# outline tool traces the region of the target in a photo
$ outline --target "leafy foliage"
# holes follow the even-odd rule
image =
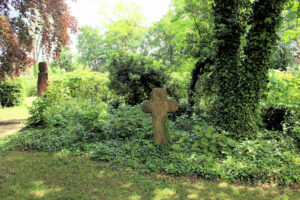
[[[141,103],[150,96],[152,89],[156,87],[163,87],[168,80],[168,76],[166,75],[164,67],[161,63],[146,57],[142,57],[137,54],[133,54],[120,51],[119,53],[115,53],[112,57],[109,70],[110,73],[109,78],[110,79],[109,88],[115,90],[118,95],[123,95],[127,104],[134,105]]]
[[[24,149],[30,149],[51,152],[57,152],[64,149],[76,152],[84,151],[90,143],[94,143],[106,137],[104,132],[102,132],[102,124],[97,120],[106,113],[105,108],[102,103],[90,102],[86,100],[73,99],[71,100],[66,100],[60,103],[55,104],[50,107],[46,107],[37,117],[37,113],[28,121],[32,127],[35,120],[39,118],[39,127],[24,130],[24,135],[20,136],[15,142],[19,143],[18,145]],[[40,108],[46,103],[39,101],[38,104],[44,104],[38,107]]]
[[[67,72],[70,72],[75,70],[76,69],[76,65],[74,65],[73,60],[73,55],[71,53],[69,48],[62,48],[61,52],[58,58],[52,63],[51,64],[51,68],[54,69],[63,69]]]
[[[287,44],[289,44],[295,41],[297,42],[298,47],[299,49],[299,43],[300,25],[299,27],[300,21],[300,4],[299,0],[290,0],[286,5],[283,13],[285,22],[285,23],[281,25],[283,26],[282,29],[283,33],[281,36],[283,41]]]
[[[176,61],[175,58],[177,55],[176,44],[174,43],[174,39],[176,35],[172,32],[171,31],[170,24],[171,24],[168,17],[164,17],[164,18],[147,29],[147,32],[146,32],[144,37],[140,43],[141,43],[142,55],[145,56],[151,57],[158,61],[162,61],[164,65],[170,66],[174,65]]]
[[[63,102],[70,97],[68,88],[64,88],[61,84],[53,84],[53,82],[47,87],[47,92],[43,94],[44,95],[37,99],[33,102],[33,106],[29,109],[29,114],[30,112],[31,116],[26,123],[30,126],[35,126],[42,125],[42,127],[45,123],[45,119],[44,112],[49,108],[61,102]]]
[[[21,104],[24,99],[22,85],[19,79],[15,81],[10,80],[4,81],[0,81],[0,102],[2,107],[11,107],[16,106]]]
[[[153,144],[150,115],[146,116],[138,106],[126,106],[106,112],[105,105],[77,99],[71,99],[62,101],[45,110],[44,115],[44,126],[37,129],[31,129],[23,130],[21,134],[14,135],[7,138],[0,147],[1,151],[5,151],[18,148],[20,149],[45,151],[50,152],[69,151],[80,154],[87,154],[96,160],[108,161],[112,164],[130,169],[137,169],[143,172],[162,172],[177,175],[184,174],[197,175],[205,178],[229,180],[235,182],[244,182],[253,183],[259,181],[291,185],[299,181],[299,151],[293,138],[282,132],[263,132],[258,134],[256,139],[239,141],[232,139],[232,133],[217,130],[206,123],[203,119],[196,116],[191,117],[185,116],[178,117],[175,122],[169,121],[169,146],[157,146]]]
[[[71,97],[82,98],[88,99],[92,101],[104,101],[106,102],[115,98],[115,96],[113,92],[109,90],[108,85],[109,81],[108,76],[108,74],[96,72],[91,72],[87,70],[78,70],[71,73],[68,73],[64,79],[60,81],[64,88],[68,89]]]
[[[41,45],[49,57],[53,48],[55,56],[59,55],[62,46],[65,46],[69,41],[69,32],[76,32],[76,19],[70,15],[70,11],[65,1],[64,0],[50,1],[20,1],[14,0],[12,1],[1,1],[0,6],[0,56],[1,68],[0,72],[1,78],[4,78],[6,73],[9,76],[19,75],[21,71],[24,71],[32,62],[28,55],[33,50],[33,40],[34,34],[41,35]]]
[[[89,69],[93,71],[97,71],[101,72],[105,71],[109,61],[109,52],[110,52],[107,46],[104,35],[100,33],[100,29],[87,26],[82,26],[79,33],[78,38],[77,48],[79,52],[79,62],[83,64],[85,66],[89,66]]]
[[[118,1],[114,6],[113,12],[108,13],[103,11],[99,13],[102,13],[108,20],[110,22],[105,24],[105,28],[107,29],[106,35],[107,45],[109,49],[114,51],[121,49],[127,50],[130,52],[136,52],[138,45],[137,41],[141,38],[143,31],[144,33],[145,28],[141,25],[144,19],[143,15],[141,13],[141,7],[137,4],[131,1],[125,0],[121,1]]]
[[[214,115],[216,120],[216,124],[226,130],[236,132],[244,135],[237,135],[237,137],[245,136],[254,132],[257,130],[255,117],[259,102],[267,85],[267,76],[272,47],[277,38],[276,30],[280,26],[281,18],[281,12],[286,1],[284,0],[277,1],[273,0],[263,1],[259,0],[252,3],[252,11],[249,20],[243,21],[240,20],[241,12],[243,11],[244,1],[227,2],[219,1],[215,1],[214,11],[215,19],[215,34],[217,51],[216,60],[216,67],[215,71],[218,90],[217,91],[217,98],[215,102]],[[244,46],[242,39],[246,33],[246,26],[245,22],[252,26],[246,36]]]
[[[104,122],[105,124],[104,128],[105,132],[110,135],[110,138],[115,138],[128,139],[133,136],[138,135],[150,135],[146,138],[152,138],[152,134],[151,127],[152,129],[151,119],[150,115],[144,114],[146,113],[141,112],[141,105],[132,106],[124,105],[126,106],[122,106],[117,109],[111,109],[109,113],[109,118]]]
[[[45,112],[50,109],[55,105],[73,98],[78,99],[86,99],[93,102],[108,102],[116,98],[114,93],[109,90],[107,85],[109,81],[107,74],[98,73],[94,72],[92,73],[88,71],[84,70],[80,70],[65,74],[63,78],[58,80],[51,82],[47,89],[47,91],[42,97],[37,99],[33,104],[33,107],[31,107],[30,112],[32,116],[28,121],[28,124],[32,126],[39,125],[45,125]]]
[[[299,73],[298,71],[294,73],[288,72],[282,72],[274,70],[269,73],[269,79],[270,81],[268,85],[268,93],[266,94],[266,98],[262,101],[261,106],[262,111],[261,112],[265,126],[268,130],[275,130],[282,131],[287,134],[294,138],[294,139],[300,148],[300,128],[299,119],[300,115],[299,110],[300,95],[299,90]]]
[[[280,41],[276,46],[274,50],[270,61],[270,67],[273,69],[277,69],[283,71],[287,70],[287,68],[294,65],[294,61],[292,52],[293,50],[290,46]]]

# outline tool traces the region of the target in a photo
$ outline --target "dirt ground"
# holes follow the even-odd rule
[[[24,123],[19,123],[21,124],[12,124],[4,125],[0,125],[0,137],[2,137],[6,135],[14,133],[20,130],[24,127]]]

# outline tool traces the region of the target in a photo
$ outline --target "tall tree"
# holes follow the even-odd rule
[[[52,55],[56,58],[59,54],[62,46],[67,45],[70,39],[69,32],[76,32],[77,26],[76,19],[70,15],[70,9],[64,0],[51,0],[47,1],[33,0],[26,0],[22,1],[18,0],[0,0],[0,75],[2,78],[6,75],[11,76],[19,75],[20,72],[23,71],[32,64],[33,60],[28,54],[33,50],[33,41],[34,35],[41,35],[41,45],[45,54],[49,56]]]
[[[122,49],[133,52],[136,52],[139,46],[138,42],[142,35],[145,31],[145,27],[142,26],[144,19],[143,15],[141,13],[141,7],[137,4],[131,1],[124,0],[116,3],[114,7],[113,12],[111,13],[99,12],[105,16],[106,16],[107,21],[105,24],[106,30],[106,38],[107,44],[109,49],[113,50]]]
[[[70,48],[68,47],[63,47],[60,54],[59,58],[58,58],[51,63],[51,68],[54,69],[63,69],[67,72],[70,72],[76,70],[76,66],[73,61],[74,59]]]
[[[84,66],[88,66],[91,70],[96,71],[105,71],[106,66],[107,66],[109,58],[108,59],[109,52],[109,48],[108,50],[105,38],[105,35],[101,33],[99,28],[95,28],[88,26],[82,26],[79,31],[77,47],[79,54],[79,62],[83,64]]]
[[[287,0],[258,0],[254,1],[248,0],[240,0],[230,1],[216,0],[213,7],[215,22],[215,32],[214,36],[216,40],[215,77],[217,88],[217,98],[214,104],[214,109],[215,121],[217,125],[226,130],[241,134],[237,134],[237,137],[252,133],[256,128],[256,112],[261,98],[267,84],[267,74],[270,67],[269,62],[274,44],[278,38],[277,31],[281,21],[281,13]],[[251,13],[248,20],[242,20],[243,11],[251,4]],[[250,31],[247,31],[247,24]]]
[[[287,5],[284,11],[284,23],[283,23],[281,39],[282,39],[284,43],[288,45],[288,47],[294,46],[294,55],[298,64],[300,61],[300,0],[290,0]]]
[[[171,66],[175,64],[176,49],[176,45],[174,41],[173,41],[176,35],[171,31],[170,30],[170,26],[171,24],[170,19],[167,15],[159,21],[148,28],[146,33],[141,40],[141,46],[140,44],[141,54],[144,56],[148,56],[153,58],[157,60],[162,60],[165,65]]]

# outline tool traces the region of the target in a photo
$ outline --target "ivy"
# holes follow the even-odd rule
[[[204,74],[209,72],[210,71],[208,67],[209,66],[213,64],[213,59],[209,58],[207,58],[202,61],[203,60],[200,60],[197,62],[195,67],[192,72],[192,76],[189,87],[188,99],[189,103],[190,106],[193,107],[195,103],[195,98],[194,98],[196,91],[196,85],[199,78],[199,76],[204,75]]]
[[[250,134],[256,130],[256,113],[258,105],[267,84],[267,74],[270,67],[269,62],[272,48],[278,39],[276,31],[280,24],[281,20],[281,13],[287,0],[264,0],[252,1],[250,13],[248,8],[250,1],[239,0],[229,1],[216,0],[213,8],[215,20],[216,57],[215,62],[215,74],[216,84],[218,88],[217,93],[217,99],[214,104],[213,114],[216,124],[227,131],[232,131],[236,133],[246,133]],[[245,16],[249,13],[249,18]],[[247,26],[250,30],[247,32]]]

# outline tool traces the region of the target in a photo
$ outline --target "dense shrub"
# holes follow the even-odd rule
[[[300,163],[299,161],[300,157],[294,152],[287,149],[290,148],[285,145],[285,140],[281,141],[273,140],[266,140],[261,138],[256,140],[247,140],[240,143],[234,150],[234,154],[221,162],[225,165],[223,165],[225,171],[230,171],[230,175],[226,175],[224,174],[222,178],[227,176],[231,180],[241,180],[249,182],[257,181],[268,182],[283,183],[288,184],[292,184],[300,181]]]
[[[188,84],[189,82],[189,76],[190,74],[186,72],[182,72],[178,73],[179,72],[174,72],[170,74],[169,80],[166,84],[165,87],[169,96],[175,98],[178,102],[183,101],[188,98],[187,91]],[[177,114],[180,114],[180,112],[177,112]]]
[[[272,182],[282,184],[292,184],[300,181],[299,155],[285,146],[285,141],[269,140],[261,138],[254,140],[248,140],[241,142],[229,141],[226,135],[222,136],[218,135],[216,131],[204,126],[202,131],[200,130],[194,134],[181,131],[172,131],[170,146],[155,146],[152,141],[135,137],[133,137],[129,140],[122,141],[118,140],[105,140],[97,143],[92,150],[92,158],[98,160],[107,161],[123,167],[128,167],[136,169],[146,172],[161,172],[178,175],[183,174],[197,175],[211,179],[219,178],[235,182],[241,182],[254,183],[258,181],[267,182]],[[202,141],[196,140],[200,137]],[[202,144],[203,139],[207,140]]]
[[[52,81],[48,87],[46,92],[42,97],[37,99],[33,104],[29,111],[31,115],[28,121],[28,125],[34,126],[39,125],[44,125],[45,121],[45,112],[47,108],[51,109],[55,105],[62,103],[70,99],[84,99],[89,100],[95,102],[99,102],[112,101],[115,97],[114,93],[108,89],[107,85],[109,80],[107,77],[109,75],[105,74],[96,72],[91,72],[84,70],[79,70],[74,72],[64,74],[64,76]]]
[[[293,56],[292,51],[293,53],[293,47],[292,49],[291,45],[286,44],[282,41],[279,41],[277,45],[274,47],[272,56],[270,60],[270,65],[272,69],[276,69],[282,71],[283,71],[287,70],[288,66],[294,65],[293,64]]]
[[[24,99],[22,85],[19,79],[13,81],[9,79],[5,80],[7,81],[0,81],[0,102],[2,107],[11,107],[16,106],[21,104]]]
[[[127,138],[127,139],[133,136],[135,136],[140,135],[141,137],[146,135],[150,136],[147,139],[152,138],[152,132],[151,115],[149,114],[144,113],[141,111],[141,107],[140,105],[132,106],[128,106],[124,105],[126,106],[122,106],[117,109],[111,109],[110,114],[109,112],[109,117],[105,123],[105,131],[110,134],[110,138],[120,138],[124,139]]]
[[[269,82],[268,86],[269,90],[266,94],[266,98],[262,101],[261,106],[261,111],[262,119],[267,129],[272,130],[284,131],[288,135],[293,136],[298,142],[300,148],[300,91],[299,89],[300,75],[299,71],[293,72],[281,72],[276,70],[272,70],[269,75]]]
[[[94,143],[109,137],[103,128],[107,113],[105,104],[81,99],[69,99],[67,100],[63,100],[55,104],[43,108],[41,113],[36,116],[37,113],[33,113],[32,117],[29,121],[30,125],[37,125],[34,120],[39,119],[38,123],[40,126],[33,128],[28,127],[16,140],[17,146],[27,149],[32,149],[36,150],[53,152],[60,151],[64,149],[79,152],[85,151],[89,144]],[[49,102],[42,101],[38,101],[34,104],[41,104],[40,108]]]
[[[185,114],[174,116],[168,121],[167,126],[169,146],[154,145],[151,121],[151,114],[146,114],[141,111],[141,105],[132,106],[124,105],[115,108],[99,101],[94,101],[89,98],[85,99],[83,94],[71,92],[72,88],[65,85],[73,85],[60,80],[57,84],[51,84],[45,94],[35,102],[31,110],[32,116],[27,123],[38,128],[28,128],[19,134],[0,140],[0,152],[16,149],[35,150],[51,152],[68,151],[77,154],[87,154],[94,160],[108,161],[112,164],[132,169],[137,169],[143,172],[161,172],[176,175],[197,175],[205,178],[229,180],[229,181],[254,183],[258,181],[291,185],[300,181],[299,133],[295,128],[296,120],[290,115],[291,122],[287,125],[288,119],[284,118],[283,131],[270,131],[266,130],[258,132],[252,138],[235,140],[234,133],[224,131],[208,125],[205,113],[198,115],[191,115]],[[295,113],[298,105],[294,98],[285,108]],[[273,105],[270,97],[268,101],[263,102],[262,106]],[[81,85],[75,80],[74,88]]]
[[[122,51],[113,55],[111,61],[109,69],[110,74],[109,77],[110,81],[109,88],[115,90],[118,95],[124,96],[127,104],[134,105],[141,103],[146,99],[148,99],[153,88],[158,87],[164,87],[164,86],[169,78],[166,74],[165,66],[164,66],[159,62],[147,57],[143,57],[137,54],[130,54]]]
[[[30,75],[26,75],[24,76],[23,76],[19,78],[21,81],[22,87],[24,91],[25,96],[28,97],[32,97],[37,96],[37,77],[35,77],[32,75],[28,76]]]
[[[61,80],[61,84],[70,91],[70,95],[73,97],[89,99],[93,101],[107,101],[112,100],[114,96],[112,92],[108,89],[108,82],[109,84],[108,74],[96,72],[91,72],[87,70],[78,70],[71,73],[67,73],[65,78]]]
[[[46,122],[45,116],[45,112],[49,109],[58,104],[65,102],[66,100],[71,98],[69,89],[64,87],[63,85],[58,82],[54,83],[53,82],[47,87],[47,92],[42,95],[41,97],[36,99],[33,103],[32,107],[29,108],[29,112],[31,115],[27,121],[27,125],[32,126],[44,126]]]
[[[77,69],[73,62],[73,56],[69,48],[62,48],[62,50],[60,54],[60,57],[55,60],[51,65],[52,69],[56,70],[57,69],[63,69],[67,72],[69,72],[73,71]]]
[[[104,161],[108,161],[112,164],[128,168],[138,169],[143,172],[161,172],[178,175],[183,174],[196,175],[211,179],[219,178],[236,182],[248,182],[253,183],[258,181],[271,182],[290,185],[300,181],[300,166],[295,139],[283,132],[274,132],[268,131],[259,133],[255,139],[240,141],[233,140],[231,133],[217,130],[208,124],[199,116],[180,115],[175,121],[169,120],[168,126],[169,138],[169,146],[153,145],[153,135],[151,129],[151,115],[142,112],[139,105],[133,107],[129,106],[122,106],[117,109],[110,108],[108,113],[104,104],[100,104],[86,100],[70,99],[53,104],[50,108],[45,108],[42,116],[44,121],[43,126],[38,129],[31,129],[23,130],[20,134],[11,136],[4,141],[5,145],[0,145],[0,152],[18,148],[29,150],[35,150],[52,152],[65,151],[70,151],[77,154],[88,154],[92,159]]]

